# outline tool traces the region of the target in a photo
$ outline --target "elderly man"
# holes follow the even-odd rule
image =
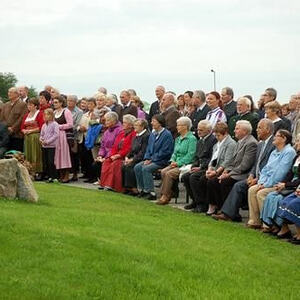
[[[248,188],[256,184],[260,175],[261,170],[266,164],[272,151],[273,151],[275,147],[273,144],[273,134],[274,126],[272,121],[268,119],[263,119],[258,123],[257,130],[257,135],[260,141],[257,148],[255,163],[252,168],[247,179],[242,180],[235,183],[233,187],[225,201],[221,209],[221,213],[217,215],[213,215],[213,218],[217,220],[231,221],[235,221],[239,222],[242,219],[239,213],[239,208],[247,203],[247,198]]]
[[[242,97],[237,100],[237,115],[232,117],[228,122],[229,130],[230,135],[234,138],[235,136],[234,131],[237,121],[241,120],[245,120],[249,121],[252,127],[252,134],[255,138],[256,136],[256,132],[257,124],[259,120],[259,118],[257,114],[251,112],[251,102],[250,98]]]
[[[122,111],[122,116],[129,114],[135,116],[137,119],[137,107],[132,104],[131,101],[131,97],[130,93],[126,90],[123,90],[120,94],[120,99],[123,106]]]
[[[176,121],[180,116],[179,112],[176,110],[175,105],[175,96],[171,93],[165,93],[161,101],[161,105],[162,113],[160,113],[164,116],[166,123],[166,127],[171,133],[174,139],[178,136],[177,131],[177,125]]]
[[[73,119],[73,125],[74,141],[74,145],[70,150],[72,165],[72,171],[73,175],[71,179],[71,181],[78,181],[78,177],[77,176],[79,169],[79,157],[77,139],[78,141],[78,130],[83,113],[83,111],[77,107],[77,105],[78,99],[76,95],[68,95],[67,98],[67,108],[71,111]]]
[[[212,127],[209,121],[205,120],[201,120],[198,125],[198,133],[199,139],[197,143],[196,153],[190,172],[188,172],[182,176],[182,180],[185,186],[187,193],[192,200],[192,203],[185,206],[184,209],[194,209],[195,212],[199,212],[200,210],[202,194],[205,193],[204,189],[199,190],[199,182],[205,174],[213,153],[213,147],[217,141],[215,137],[212,133]]]
[[[257,142],[255,138],[251,135],[252,127],[249,121],[241,120],[236,123],[235,132],[235,136],[238,141],[234,151],[232,160],[230,164],[226,167],[219,177],[217,177],[208,180],[207,185],[207,201],[209,204],[209,209],[207,213],[209,215],[215,214],[217,210],[222,207],[224,202],[231,190],[233,186],[236,182],[247,178],[250,171],[254,163],[257,149]]]
[[[223,111],[225,112],[227,120],[231,120],[229,119],[237,114],[237,103],[233,100],[234,94],[233,89],[229,87],[224,87],[221,91],[221,100],[223,104]]]
[[[122,117],[122,107],[118,102],[117,96],[114,94],[108,94],[106,98],[106,106],[108,106],[111,110],[112,111],[117,113],[118,115],[120,121]]]
[[[265,118],[265,113],[264,106],[267,102],[268,103],[272,101],[275,101],[277,97],[277,91],[273,88],[267,88],[263,94],[261,96],[261,101],[263,102],[262,106],[259,110],[258,112],[259,116],[260,119]]]
[[[289,108],[290,112],[286,117],[291,123],[291,132],[293,132],[296,120],[297,120],[298,112],[298,103],[300,103],[300,97],[297,95],[292,95],[289,102]]]
[[[28,87],[24,86],[20,86],[18,89],[20,99],[24,102],[27,103],[29,98],[28,99],[28,94],[29,90]]]
[[[19,99],[18,88],[13,87],[8,90],[8,95],[9,101],[5,103],[2,107],[0,120],[8,127],[8,131],[10,136],[10,141],[8,149],[11,150],[15,150],[23,152],[23,136],[20,130],[20,128],[23,117],[27,112],[27,107],[26,103]]]
[[[197,137],[197,128],[199,121],[204,120],[205,120],[207,114],[210,110],[209,106],[206,103],[206,97],[205,93],[201,90],[195,90],[193,94],[193,96],[192,100],[195,107],[195,109],[191,115],[192,125],[193,123],[192,130],[193,132],[194,130]]]
[[[148,121],[149,125],[151,125],[152,117],[155,115],[160,113],[160,103],[165,93],[165,88],[161,85],[160,85],[156,87],[155,92],[156,96],[158,100],[157,100],[151,104],[148,117]]]

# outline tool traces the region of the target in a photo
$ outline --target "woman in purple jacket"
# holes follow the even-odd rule
[[[56,168],[54,162],[55,150],[59,135],[59,127],[58,123],[54,121],[54,114],[53,109],[49,108],[44,111],[44,118],[45,122],[41,129],[40,137],[40,141],[42,146],[43,162],[43,168],[44,172],[48,177],[48,182],[51,183],[56,177]]]
[[[116,138],[116,137],[122,129],[122,125],[119,121],[118,118],[118,114],[115,112],[108,112],[104,115],[105,121],[105,125],[106,129],[101,140],[101,143],[97,158],[95,160],[94,164],[93,164],[91,173],[92,177],[89,181],[90,181],[90,183],[97,181],[100,177],[101,171],[101,166],[103,162],[109,155],[111,149]]]

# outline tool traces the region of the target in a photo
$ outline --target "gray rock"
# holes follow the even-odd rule
[[[18,163],[16,159],[0,159],[0,197],[11,198],[15,198],[17,194],[17,179],[16,175],[18,167]]]
[[[17,171],[16,175],[17,179],[17,197],[21,199],[24,199],[30,202],[37,202],[38,200],[38,195],[34,187],[30,176],[28,171],[26,167],[24,167],[21,163],[17,163]]]

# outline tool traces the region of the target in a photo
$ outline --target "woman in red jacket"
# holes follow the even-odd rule
[[[100,178],[101,186],[99,189],[112,190],[119,192],[123,192],[122,181],[122,165],[126,155],[130,152],[131,148],[132,141],[136,134],[134,130],[134,123],[136,119],[134,116],[128,114],[123,116],[123,129],[117,136],[113,146],[109,155],[103,163],[101,173],[101,180]]]

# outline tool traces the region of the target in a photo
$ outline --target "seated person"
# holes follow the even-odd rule
[[[194,160],[190,171],[186,173],[182,176],[182,180],[185,186],[188,196],[192,199],[192,203],[185,206],[185,209],[194,209],[195,213],[201,205],[201,199],[204,197],[201,195],[205,194],[205,188],[202,188],[201,183],[205,174],[213,153],[213,148],[217,141],[216,137],[212,134],[212,127],[209,121],[205,120],[201,120],[198,124],[198,133],[199,139],[197,143],[196,151]],[[226,123],[217,123],[220,124],[225,124],[227,128]]]
[[[4,157],[4,155],[8,148],[9,142],[9,135],[7,127],[3,122],[0,122],[0,159]]]
[[[101,176],[100,180],[101,184],[100,189],[113,190],[119,192],[123,192],[122,181],[122,175],[121,171],[123,162],[126,156],[130,152],[133,138],[137,135],[134,130],[134,122],[136,121],[136,117],[128,114],[123,116],[123,129],[117,136],[115,140],[111,150],[108,156],[104,161],[102,165]]]
[[[153,175],[152,175],[155,170],[161,169],[168,165],[171,156],[173,152],[174,146],[174,141],[172,135],[169,130],[165,129],[165,120],[164,116],[156,114],[152,118],[151,123],[153,130],[149,137],[148,144],[145,155],[143,161],[135,165],[134,170],[137,184],[137,188],[139,192],[139,196],[147,198],[149,200],[156,200],[156,195],[154,189]]]
[[[146,150],[148,143],[149,135],[148,126],[148,122],[144,119],[137,119],[134,124],[134,128],[136,133],[136,137],[135,137],[132,142],[131,150],[125,158],[124,163],[122,167],[122,176],[123,188],[125,189],[125,193],[133,195],[137,195],[138,193],[136,184],[136,180],[134,170],[134,166],[138,163],[143,160]]]
[[[265,119],[261,119],[257,127],[257,134],[260,141],[258,145],[256,154],[255,163],[252,168],[247,179],[241,180],[235,183],[224,203],[221,209],[221,214],[214,214],[212,217],[217,220],[229,221],[233,221],[240,222],[242,218],[239,213],[239,208],[248,203],[247,198],[248,188],[257,183],[260,173],[262,169],[266,164],[271,153],[275,147],[272,142],[273,142],[273,129],[274,127],[272,121]]]
[[[300,184],[300,134],[296,140],[295,149],[297,152],[297,156],[294,160],[293,166],[292,167],[283,181],[278,183],[275,187],[276,191],[269,193],[266,198],[261,212],[261,221],[269,227],[263,229],[263,232],[276,234],[280,231],[274,219],[274,217],[278,208],[278,203],[284,198],[290,194],[292,194]]]
[[[290,144],[292,140],[292,136],[290,132],[281,129],[277,131],[274,137],[273,143],[276,148],[271,154],[266,165],[262,170],[259,178],[256,184],[250,187],[248,191],[249,217],[247,225],[250,228],[256,229],[261,227],[260,213],[262,209],[264,201],[266,197],[270,192],[275,191],[275,185],[282,181],[287,174],[292,165],[294,159],[296,155],[296,152]]]
[[[172,189],[174,181],[178,179],[180,174],[180,167],[188,165],[193,162],[196,149],[197,140],[191,131],[192,125],[191,119],[187,117],[180,117],[177,121],[177,131],[179,135],[175,140],[175,144],[174,151],[171,158],[171,164],[165,168],[161,172],[162,178],[161,193],[161,197],[157,204],[161,205],[165,205],[169,203],[173,195]]]
[[[275,217],[275,221],[277,225],[282,228],[279,233],[278,231],[277,238],[291,238],[290,242],[297,245],[300,245],[300,187],[299,185],[295,192],[296,193],[291,194],[283,199],[279,201],[279,206],[276,213]],[[291,235],[291,231],[289,229],[288,224],[295,224],[296,228],[296,234],[293,238]]]
[[[233,157],[230,163],[219,176],[207,180],[207,203],[209,203],[209,208],[206,215],[211,215],[216,213],[218,209],[220,209],[235,183],[240,180],[246,179],[254,163],[256,154],[257,146],[257,142],[255,138],[251,135],[252,127],[249,121],[241,120],[236,123],[235,132],[235,137],[238,141],[233,154]]]

